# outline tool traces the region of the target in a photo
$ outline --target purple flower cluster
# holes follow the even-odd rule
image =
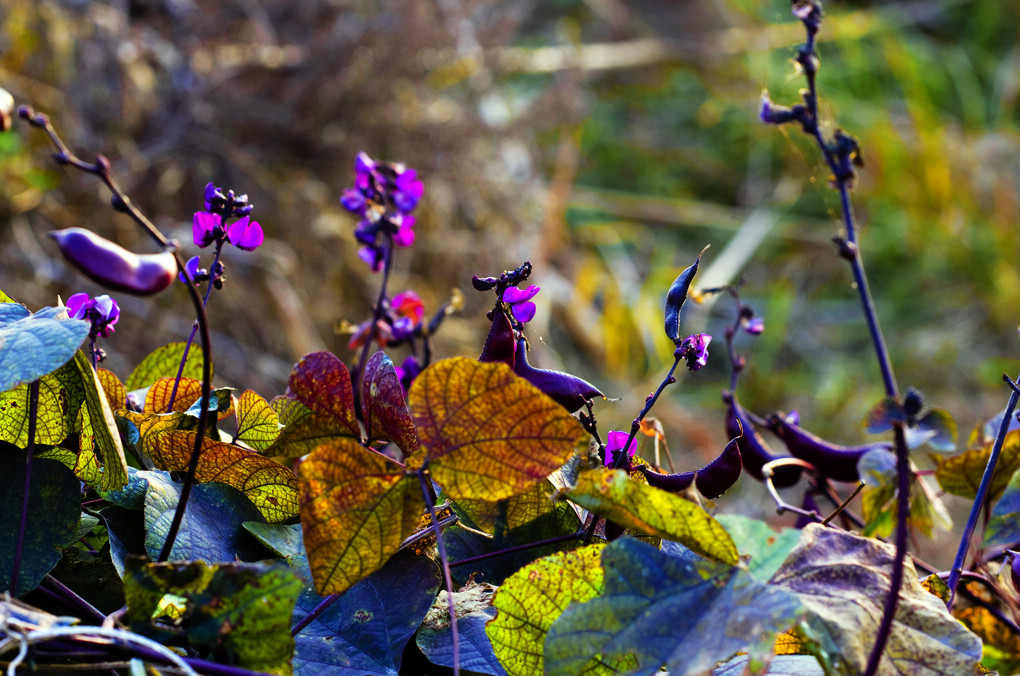
[[[80,292],[69,297],[65,305],[70,318],[90,321],[92,325],[90,335],[93,339],[97,336],[107,337],[114,332],[114,325],[118,322],[120,311],[118,303],[108,295],[102,295],[93,299],[89,298],[88,293]]]
[[[247,195],[236,196],[232,189],[225,192],[210,182],[206,187],[204,193],[205,210],[195,213],[193,219],[193,240],[198,247],[204,248],[215,242],[219,245],[225,240],[234,246],[243,250],[251,251],[259,247],[264,241],[263,230],[258,222],[251,220],[250,215],[254,206],[249,203]],[[235,222],[227,226],[224,220],[229,217],[238,217]]]
[[[360,217],[354,233],[357,241],[363,245],[358,254],[375,272],[382,270],[387,252],[389,238],[399,247],[409,247],[415,240],[415,218],[412,214],[424,193],[424,184],[418,179],[416,170],[410,169],[399,163],[376,162],[362,151],[356,156],[355,167],[356,174],[354,187],[344,189],[340,202],[344,208]]]

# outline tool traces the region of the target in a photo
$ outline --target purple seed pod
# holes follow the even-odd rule
[[[880,442],[848,447],[833,444],[823,440],[800,427],[791,423],[782,414],[773,414],[768,419],[768,427],[784,443],[791,454],[814,465],[819,474],[836,481],[853,482],[859,481],[858,462],[867,452],[878,449],[891,450],[892,446],[886,442]]]
[[[767,463],[782,457],[775,455],[755,429],[746,411],[741,407],[733,393],[726,391],[722,393],[723,402],[727,404],[726,432],[729,437],[737,439],[743,468],[759,481],[763,481],[762,467]],[[803,468],[796,466],[784,466],[776,469],[773,475],[773,485],[779,488],[793,486],[800,478]]]
[[[479,361],[484,362],[502,362],[513,367],[515,359],[515,341],[511,324],[509,318],[501,308],[496,308],[493,312],[493,318]]]
[[[106,288],[141,295],[151,295],[161,291],[171,284],[177,274],[177,265],[173,254],[169,252],[139,255],[131,252],[87,229],[74,227],[51,232],[49,236],[55,239],[65,259],[86,276]]]
[[[527,349],[525,341],[522,337],[517,344],[517,350],[514,361],[514,372],[535,386],[565,408],[571,413],[575,412],[596,396],[603,397],[605,396],[593,385],[582,379],[567,373],[550,370],[533,368],[527,361]]]
[[[693,483],[700,493],[707,498],[714,499],[720,496],[735,484],[741,473],[742,464],[738,441],[735,437],[727,445],[719,456],[698,470],[673,474],[667,474],[656,472],[645,466],[639,466],[650,485],[674,493],[682,491]]]
[[[708,248],[707,245],[698,256],[694,264],[683,271],[673,282],[667,294],[665,305],[665,330],[667,337],[677,345],[681,343],[679,316],[682,308],[686,300],[689,288],[698,271],[701,257]]]
[[[1010,574],[1011,580],[1015,590],[1020,594],[1020,553],[1011,550],[1007,550],[1006,553],[1011,559]]]

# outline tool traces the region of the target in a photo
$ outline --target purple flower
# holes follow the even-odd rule
[[[70,296],[65,304],[70,318],[90,321],[92,325],[90,336],[94,338],[95,336],[107,337],[114,332],[114,325],[118,322],[120,311],[117,302],[107,294],[90,299],[87,293],[82,292]]]
[[[677,353],[686,360],[688,369],[695,372],[707,364],[708,354],[708,346],[712,339],[712,336],[708,334],[695,334],[686,338],[678,348]]]
[[[376,272],[382,269],[387,252],[387,235],[397,247],[410,247],[415,239],[415,218],[410,214],[418,205],[424,192],[424,186],[417,176],[417,172],[399,163],[376,162],[363,152],[359,152],[355,160],[355,177],[354,186],[343,190],[340,200],[341,207],[361,217],[355,229],[355,239],[364,246],[358,253]]]
[[[193,238],[196,245],[200,248],[204,248],[223,237],[222,222],[222,217],[218,214],[207,211],[201,211],[195,213],[193,217]]]
[[[393,367],[401,383],[405,396],[414,380],[422,371],[421,365],[415,356],[411,355],[406,358],[401,365]]]
[[[504,290],[502,300],[510,305],[513,316],[521,323],[526,323],[532,319],[536,312],[536,305],[530,300],[539,292],[540,287],[531,284],[527,289],[522,290],[517,287],[510,287]]]
[[[615,465],[617,452],[623,449],[624,445],[630,436],[628,432],[614,431],[609,431],[606,445],[605,462],[605,466],[611,468]],[[628,467],[636,451],[637,442],[635,438],[627,448],[626,454],[627,458],[621,465],[621,467]]]
[[[204,203],[206,211],[212,211],[215,205],[221,205],[227,200],[221,189],[214,185],[211,181],[204,189]]]
[[[263,243],[264,239],[262,228],[258,222],[250,220],[250,216],[245,216],[232,224],[227,229],[226,234],[229,241],[236,247],[246,251],[252,251],[257,248]]]
[[[199,269],[200,261],[200,256],[195,256],[187,261],[185,268],[192,278],[196,283],[201,281],[208,276],[208,271],[204,269]],[[180,281],[187,284],[187,279],[182,271],[178,275]]]
[[[741,325],[746,332],[752,335],[759,335],[763,332],[765,327],[763,318],[759,316],[744,319],[742,317]]]

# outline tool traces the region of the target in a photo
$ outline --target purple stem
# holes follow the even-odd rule
[[[12,594],[17,595],[17,587],[23,550],[24,538],[27,527],[31,482],[32,461],[34,456],[34,451],[36,431],[36,420],[38,412],[38,401],[40,384],[39,380],[34,380],[29,387],[29,405],[28,440],[26,453],[25,480],[23,488],[23,496],[18,535],[15,545],[9,589]]]
[[[174,403],[186,364],[188,355],[198,329],[197,324],[193,324],[192,329],[183,352],[181,360],[174,384],[171,392],[166,413],[172,412]],[[212,264],[209,269],[210,271],[215,270],[221,251],[223,243],[221,239],[216,242],[216,247]],[[213,287],[212,278],[208,280],[207,288],[202,301],[202,307],[206,308]]]
[[[324,598],[320,603],[292,628],[292,636],[296,636],[299,632],[323,613],[340,598],[340,593],[334,593]]]
[[[50,574],[44,578],[45,583],[54,588],[58,595],[64,603],[74,608],[83,616],[87,616],[94,621],[100,623],[104,620],[106,616],[87,601]]]
[[[454,676],[459,676],[460,672],[459,661],[459,634],[457,622],[455,603],[453,596],[454,589],[450,567],[436,513],[433,496],[434,490],[429,479],[425,475],[423,467],[417,473],[431,520],[431,527],[435,535],[440,560],[443,571],[445,584],[448,595],[448,609],[450,620]]]
[[[523,551],[561,542],[577,539],[583,536],[579,533],[572,533],[511,547],[494,552],[487,553],[450,563],[450,567],[462,566],[519,551]]]

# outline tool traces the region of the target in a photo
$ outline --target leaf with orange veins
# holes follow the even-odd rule
[[[298,479],[290,469],[249,449],[206,438],[203,443],[196,473],[196,481],[200,483],[224,483],[244,493],[270,524],[281,522],[298,515]],[[195,432],[175,430],[147,435],[145,444],[146,450],[158,468],[170,471],[186,471],[194,447]]]
[[[380,351],[372,355],[366,363],[361,402],[368,439],[385,439],[394,442],[403,452],[405,457],[414,454],[418,449],[418,441],[411,415],[406,404],[402,387],[391,360],[384,352]]]
[[[425,505],[417,475],[407,473],[402,466],[382,455],[366,449],[350,437],[337,437],[321,445],[299,464],[298,474],[300,481],[300,513],[306,552],[317,590],[322,595],[342,592],[384,565],[419,524]]]
[[[412,415],[421,445],[428,449],[425,458],[409,457],[407,466],[412,470],[426,463],[434,478],[453,499],[472,498],[500,500],[522,492],[544,479],[568,460],[588,434],[564,408],[527,381],[515,375],[508,365],[499,362],[483,363],[467,358],[453,358],[436,362],[415,379],[409,394]]]
[[[146,393],[143,409],[146,413],[186,412],[192,404],[200,398],[202,389],[202,384],[200,380],[189,378],[181,378],[174,398],[172,411],[168,411],[168,408],[176,379],[172,377],[163,377],[158,379],[151,385]]]

